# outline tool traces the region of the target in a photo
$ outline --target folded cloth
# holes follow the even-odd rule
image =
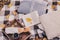
[[[60,12],[58,11],[52,11],[47,14],[43,14],[45,15],[40,16],[40,20],[42,24],[44,27],[46,34],[49,40],[50,39],[51,39],[55,37],[60,35]]]
[[[32,12],[30,11],[34,11],[37,10],[40,16],[41,15],[46,13],[47,2],[44,1],[42,2],[35,0],[33,1],[22,1],[18,9],[18,12],[20,12],[27,13],[25,14]]]

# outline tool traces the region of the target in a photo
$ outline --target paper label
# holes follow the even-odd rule
[[[8,34],[18,33],[18,28],[14,27],[9,27],[5,29],[5,32]]]
[[[36,24],[40,23],[39,18],[38,12],[37,11],[33,11],[35,12],[32,12],[28,14],[23,16],[22,18],[26,27],[32,26]]]

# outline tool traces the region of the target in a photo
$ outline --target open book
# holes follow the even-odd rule
[[[38,12],[36,11],[30,13],[28,14],[23,16],[22,18],[24,23],[26,27],[32,26],[37,24],[40,23],[39,18]]]

